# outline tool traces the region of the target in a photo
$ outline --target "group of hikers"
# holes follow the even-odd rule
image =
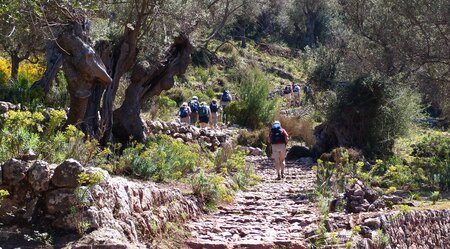
[[[225,107],[229,105],[232,100],[232,96],[228,90],[224,90],[220,99],[219,103],[217,99],[213,99],[208,105],[205,101],[200,102],[197,96],[193,96],[189,102],[183,102],[179,110],[178,115],[180,118],[180,122],[192,125],[195,125],[198,121],[200,128],[204,128],[208,127],[208,125],[212,128],[217,128],[219,112],[223,113],[222,114],[222,121],[225,125],[227,122],[227,115],[225,111]]]
[[[217,99],[213,99],[209,104],[204,101],[200,102],[197,96],[193,96],[189,102],[183,102],[178,113],[180,118],[180,122],[192,125],[194,125],[198,122],[201,128],[211,127],[212,128],[217,128],[218,122],[219,112],[222,112],[222,121],[225,125],[227,122],[227,116],[224,108],[232,102],[232,96],[228,90],[224,90],[219,102]],[[277,174],[277,180],[281,180],[285,177],[284,173],[286,153],[286,146],[289,139],[289,136],[285,129],[283,129],[279,121],[273,122],[269,131],[269,135],[268,140],[271,145],[272,153],[271,157],[275,160],[275,167]],[[285,87],[283,91],[289,105],[299,106],[306,104],[311,101],[313,101],[313,95],[311,87],[305,83],[303,86],[294,83]],[[301,102],[300,94],[301,88],[303,91],[304,98]]]
[[[292,83],[293,84],[286,85],[283,90],[283,94],[285,97],[288,104],[288,106],[297,106],[304,105],[310,102],[314,102],[313,96],[313,92],[311,86],[305,83],[301,85]],[[304,96],[303,100],[301,100],[300,95],[301,90],[303,90],[303,96]]]

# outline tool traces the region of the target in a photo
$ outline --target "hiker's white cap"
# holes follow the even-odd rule
[[[198,97],[197,96],[193,96],[192,99],[198,100]]]
[[[275,121],[274,120],[273,125],[275,124],[277,124],[281,125],[280,121]]]

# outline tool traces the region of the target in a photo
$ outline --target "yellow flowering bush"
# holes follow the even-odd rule
[[[34,64],[29,62],[22,62],[19,67],[18,73],[18,77],[19,81],[23,80],[30,84],[42,77],[43,73],[45,72],[45,68],[42,66],[38,64]],[[8,60],[2,57],[0,57],[0,84],[6,84],[9,80],[11,76],[11,62]]]

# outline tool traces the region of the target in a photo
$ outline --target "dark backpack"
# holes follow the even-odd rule
[[[284,89],[284,93],[287,94],[291,93],[291,86],[289,85],[290,86],[286,86]]]
[[[309,86],[305,85],[303,89],[304,93],[307,94],[311,94],[312,92],[311,88]]]
[[[211,112],[217,113],[216,112],[218,111],[219,107],[220,106],[216,103],[212,103],[211,102],[210,107]]]
[[[180,112],[179,116],[182,118],[184,118],[188,116],[189,115],[188,108],[186,106],[182,106],[181,108],[180,106],[179,114]]]
[[[199,116],[206,116],[208,115],[208,111],[207,106],[203,105],[202,104],[199,108],[198,113],[199,111]]]
[[[197,113],[199,108],[199,104],[197,100],[191,100],[188,105],[189,105],[189,108],[190,106],[192,112],[195,113]]]
[[[271,131],[271,142],[272,144],[276,144],[281,142],[286,143],[286,139],[285,134],[284,134],[282,129],[281,126],[277,125],[278,126],[272,126]]]
[[[230,91],[224,91],[222,96],[221,99],[223,101],[227,102],[231,101],[231,96],[229,92]]]

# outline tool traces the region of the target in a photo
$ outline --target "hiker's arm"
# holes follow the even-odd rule
[[[283,132],[286,138],[286,145],[288,143],[289,137],[289,136],[286,130],[284,129],[283,128]]]

